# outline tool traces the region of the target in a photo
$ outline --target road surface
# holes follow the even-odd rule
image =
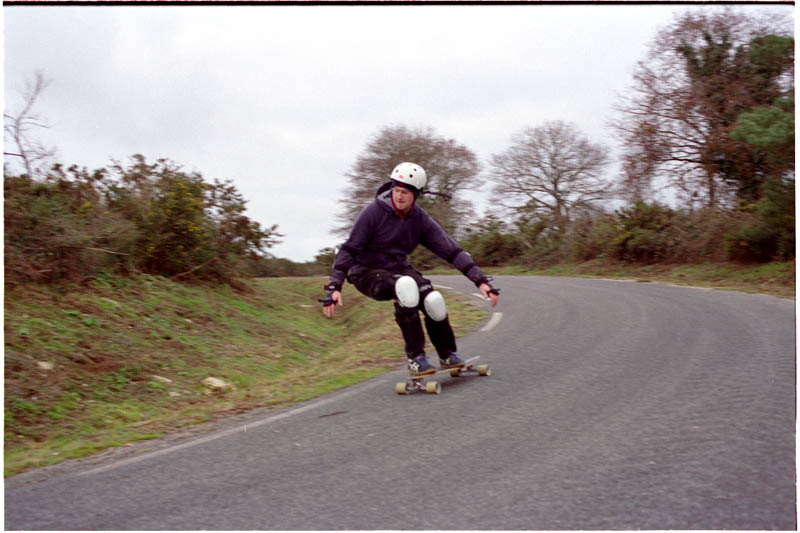
[[[252,413],[210,433],[168,442],[137,443],[136,453],[10,477],[5,486],[5,529],[215,530],[460,529],[796,529],[795,446],[795,301],[765,296],[646,283],[544,277],[498,277],[495,284],[502,289],[500,304],[483,325],[459,341],[461,356],[481,355],[494,368],[492,377],[444,378],[442,395],[397,396],[392,385],[403,378],[404,369],[291,408]],[[433,277],[436,283],[470,294],[476,289],[462,276]]]

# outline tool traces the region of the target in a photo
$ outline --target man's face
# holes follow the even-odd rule
[[[398,211],[405,213],[412,208],[414,201],[414,194],[409,190],[399,186],[394,186],[392,189],[392,197],[394,204]]]

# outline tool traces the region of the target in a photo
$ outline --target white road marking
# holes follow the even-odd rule
[[[440,288],[448,290],[455,290],[451,287],[446,286],[442,285],[434,284],[432,285],[436,288]]]
[[[480,331],[483,332],[493,330],[502,319],[504,313],[498,312],[494,312],[489,321]]]

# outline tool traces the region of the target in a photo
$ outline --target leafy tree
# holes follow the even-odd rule
[[[731,135],[740,114],[756,106],[768,105],[778,97],[791,91],[793,72],[793,39],[782,35],[782,21],[748,16],[727,10],[721,13],[686,13],[658,34],[645,59],[637,64],[631,91],[619,99],[616,107],[620,117],[611,123],[626,149],[624,179],[628,182],[642,181],[634,190],[649,190],[655,181],[662,180],[665,186],[678,188],[687,200],[699,199],[709,206],[722,205],[733,197],[758,199],[763,178],[758,161]]]
[[[734,50],[727,34],[723,32],[718,43],[710,33],[704,33],[704,46],[681,45],[680,51],[684,56],[691,79],[694,95],[707,122],[709,133],[707,144],[702,155],[707,167],[715,170],[726,185],[733,186],[738,198],[753,201],[761,197],[761,187],[766,177],[763,161],[739,142],[736,136],[732,134],[740,114],[753,107],[771,103],[784,92],[779,81],[783,74],[793,69],[793,38],[774,35],[759,36]]]
[[[795,154],[794,97],[778,97],[773,105],[757,107],[738,116],[737,126],[730,136],[749,147],[753,159],[759,163],[760,172],[758,179],[763,183],[760,199],[753,204],[743,204],[743,210],[753,212],[751,222],[727,234],[728,253],[731,258],[739,260],[764,261],[775,259],[788,259],[795,256],[795,187],[794,170]]]
[[[770,176],[779,176],[794,171],[795,124],[794,117],[794,97],[777,98],[773,106],[759,106],[738,116],[736,129],[732,131],[731,136],[736,140],[748,145],[752,151],[752,157],[763,165],[764,174]]]
[[[376,190],[383,184],[389,181],[391,172],[398,163],[409,161],[420,165],[425,169],[428,179],[426,190],[447,194],[451,199],[433,195],[422,195],[417,202],[427,211],[449,232],[457,232],[472,213],[471,203],[462,197],[462,192],[477,188],[482,184],[476,180],[480,170],[480,164],[475,154],[465,146],[451,139],[440,136],[431,128],[410,128],[400,125],[382,127],[369,141],[363,152],[358,156],[352,168],[346,175],[349,185],[343,201],[343,211],[336,217],[344,224],[336,230],[336,234],[346,235],[360,212],[374,197]]]
[[[535,128],[526,128],[513,136],[511,145],[506,151],[492,156],[490,175],[495,184],[494,191],[507,206],[518,214],[531,218],[560,233],[566,232],[574,212],[596,208],[596,203],[608,196],[608,185],[602,178],[602,173],[609,161],[607,148],[599,144],[594,144],[579,132],[575,126],[561,121],[554,121]]]

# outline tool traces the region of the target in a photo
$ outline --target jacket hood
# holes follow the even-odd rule
[[[388,181],[382,185],[378,188],[375,194],[376,199],[377,198],[387,191],[391,190],[392,186],[392,182]]]

